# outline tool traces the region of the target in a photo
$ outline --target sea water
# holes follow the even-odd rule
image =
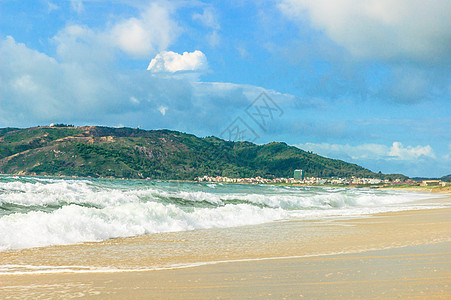
[[[94,242],[121,237],[129,237],[147,234],[213,228],[224,228],[284,221],[358,217],[383,212],[439,207],[439,204],[419,202],[416,200],[435,197],[430,194],[371,189],[258,185],[175,182],[134,180],[77,179],[0,176],[0,251],[56,245],[66,245],[87,242]]]

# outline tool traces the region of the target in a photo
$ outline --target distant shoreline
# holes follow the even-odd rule
[[[444,186],[446,187],[438,186],[386,186],[384,187],[379,188],[382,189],[390,190],[407,191],[412,191],[433,193],[446,194],[451,194],[451,186]]]
[[[359,189],[363,188],[372,189],[393,190],[402,191],[423,192],[445,194],[451,194],[451,186],[430,186],[406,185],[342,185],[320,184],[313,185],[294,183],[257,183],[241,182],[237,183],[231,182],[201,182],[194,180],[161,179],[124,178],[98,177],[87,177],[69,176],[63,175],[59,176],[43,175],[8,174],[2,173],[0,176],[27,177],[57,178],[83,180],[97,179],[104,180],[125,180],[148,181],[173,182],[186,183],[225,184],[252,185],[257,185],[261,184],[265,185],[286,186],[311,187],[321,187],[344,188],[354,188]]]

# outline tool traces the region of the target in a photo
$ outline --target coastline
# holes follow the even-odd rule
[[[451,217],[451,196],[428,200],[442,203],[446,208],[414,210],[384,213],[363,217],[314,221],[289,221],[222,229],[212,229],[156,234],[73,245],[26,249],[0,253],[0,260],[12,265],[78,266],[88,265],[99,269],[93,272],[67,273],[54,272],[35,274],[0,274],[0,293],[12,298],[40,296],[54,298],[84,296],[104,298],[144,298],[148,297],[197,298],[255,296],[280,298],[284,296],[297,297],[301,295],[315,297],[340,296],[337,292],[343,287],[341,298],[350,297],[349,291],[353,291],[361,297],[410,297],[424,292],[424,296],[445,296],[450,294],[450,273]],[[170,267],[178,266],[178,269],[151,271],[137,270],[150,266]],[[324,283],[334,278],[333,283]],[[112,270],[101,270],[109,266]]]
[[[411,191],[431,193],[444,194],[451,195],[451,186],[446,186],[402,186],[404,187],[391,186],[381,187],[381,189],[391,190],[404,191]]]
[[[0,176],[19,176],[37,178],[58,178],[80,180],[100,179],[101,180],[125,180],[148,181],[156,181],[178,183],[215,183],[235,185],[257,185],[261,184],[266,185],[283,186],[310,187],[328,187],[335,188],[376,189],[387,190],[406,191],[432,193],[450,195],[451,195],[451,185],[443,186],[438,186],[398,185],[344,185],[318,184],[314,185],[293,183],[250,183],[242,182],[238,183],[228,182],[201,182],[194,180],[163,179],[139,178],[126,178],[104,177],[84,177],[60,175],[56,176],[48,175],[13,174],[12,174],[1,173]]]

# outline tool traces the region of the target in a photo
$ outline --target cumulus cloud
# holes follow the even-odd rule
[[[167,72],[172,73],[180,71],[204,71],[208,69],[208,65],[206,57],[201,51],[197,50],[193,52],[184,52],[183,54],[179,54],[171,51],[163,51],[155,56],[151,61],[147,69],[153,72]]]
[[[81,65],[91,64],[93,66],[97,65],[103,68],[114,60],[114,47],[110,44],[107,36],[102,32],[97,32],[84,25],[68,25],[62,29],[51,39],[56,47],[57,59],[62,62],[70,63],[74,63]]]
[[[342,160],[359,164],[376,172],[380,170],[385,173],[397,173],[401,172],[406,175],[414,177],[417,176],[426,176],[439,177],[449,173],[449,165],[450,159],[449,155],[445,155],[437,156],[430,145],[418,145],[414,146],[410,145],[405,146],[399,142],[393,142],[391,146],[380,144],[362,144],[358,145],[340,144],[318,143],[309,143],[294,145],[304,150],[309,151],[328,157]]]
[[[9,60],[0,59],[0,99],[0,112],[3,116],[3,119],[12,121],[11,118],[21,118],[31,113],[39,114],[43,117],[50,115],[55,111],[58,105],[58,101],[52,95],[54,86],[51,82],[53,77],[57,75],[58,64],[56,60],[44,54],[29,49],[23,44],[17,43],[10,35],[0,42],[0,57],[7,57]],[[39,105],[34,101],[38,96],[46,106]]]
[[[8,57],[8,60],[0,60],[0,126],[34,126],[39,124],[62,123],[72,123],[76,125],[92,124],[137,126],[141,125],[145,128],[169,128],[206,135],[219,135],[229,123],[249,105],[256,96],[262,92],[263,88],[247,85],[220,83],[197,82],[188,77],[165,76],[151,76],[147,70],[121,71],[113,60],[107,60],[103,63],[95,64],[87,58],[87,62],[79,62],[76,53],[71,53],[70,47],[62,49],[60,54],[55,58],[41,52],[28,48],[25,44],[16,42],[11,36],[0,40],[0,57]],[[90,48],[83,45],[90,35],[90,29],[75,27],[63,32],[60,37],[69,38],[75,50],[86,51]],[[276,100],[285,96],[266,91]]]
[[[357,159],[378,158],[382,157],[386,155],[388,150],[387,147],[388,146],[376,144],[367,144],[352,146],[348,144],[344,145],[339,144],[319,143],[306,143],[304,144],[300,144],[296,146],[306,151],[311,151],[325,156],[332,157],[343,157],[343,154],[350,158],[355,160]]]
[[[83,24],[70,24],[60,30],[51,40],[56,44],[57,50],[58,58],[65,61],[71,60],[80,64],[92,63],[97,64],[101,64],[107,61],[113,61],[117,49],[134,58],[144,58],[157,53],[165,49],[178,37],[180,30],[177,24],[172,18],[173,9],[167,5],[165,6],[160,3],[152,3],[147,7],[142,9],[138,17],[134,17],[123,19],[109,25],[102,29],[98,28],[94,30]]]
[[[21,43],[17,43],[12,37],[8,37],[0,42],[0,57],[8,57],[8,61],[0,60],[0,77],[2,81],[0,88],[0,112],[9,124],[19,124],[33,121],[38,123],[42,120],[48,121],[57,118],[61,120],[68,117],[75,119],[80,117],[88,119],[95,116],[101,111],[108,113],[119,111],[119,103],[126,102],[123,109],[127,109],[131,82],[122,82],[118,74],[112,74],[112,68],[102,64],[80,63],[71,56],[62,55],[57,59],[27,47]]]
[[[415,61],[449,61],[451,57],[451,19],[448,14],[451,9],[451,1],[433,0],[425,2],[420,0],[366,0],[362,1],[342,0],[282,0],[279,5],[282,12],[291,18],[301,22],[308,20],[316,28],[323,31],[334,41],[356,56],[368,58],[375,58],[387,60],[397,59],[401,57],[411,59]]]
[[[406,160],[413,160],[417,159],[421,157],[426,157],[435,158],[434,152],[431,146],[428,145],[424,146],[409,146],[405,147],[399,142],[394,142],[388,154],[391,157],[395,159]]]
[[[344,145],[339,144],[319,143],[308,143],[296,145],[300,148],[307,151],[312,151],[319,154],[331,157],[347,158],[355,160],[369,159],[374,160],[382,159],[393,160],[411,161],[421,158],[436,158],[434,151],[430,145],[422,146],[421,145],[415,146],[404,146],[399,142],[393,142],[392,146],[388,146],[381,144],[364,144],[353,146],[348,144]]]
[[[149,7],[142,12],[138,18],[133,17],[122,21],[114,25],[108,33],[113,44],[126,53],[138,57],[144,57],[157,51],[160,51],[168,47],[173,40],[178,36],[180,29],[175,21],[171,17],[172,8],[167,5],[165,7],[160,3],[152,3]]]
[[[161,52],[155,68],[168,73],[172,76],[152,76],[145,70],[123,70],[118,64],[118,49],[133,56],[146,55],[154,55],[163,50],[176,38],[179,29],[177,24],[172,19],[172,8],[165,2],[158,2],[145,7],[137,17],[125,19],[108,24],[105,28],[93,28],[80,24],[70,24],[63,28],[51,39],[56,51],[54,56],[32,49],[10,37],[0,39],[0,57],[8,57],[0,60],[0,126],[30,126],[61,122],[79,125],[94,124],[136,126],[140,124],[147,128],[174,128],[200,134],[219,134],[224,129],[223,125],[232,120],[236,111],[246,107],[261,89],[257,87],[244,87],[236,84],[225,89],[222,84],[208,83],[198,83],[195,76],[208,68],[206,57],[201,51],[179,54],[172,52]],[[172,74],[188,70],[188,74],[181,72],[180,76]]]

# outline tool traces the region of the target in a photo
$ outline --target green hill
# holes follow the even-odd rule
[[[268,178],[275,177],[292,177],[293,169],[304,169],[307,176],[330,177],[334,176],[347,177],[349,176],[407,178],[402,175],[384,175],[340,160],[330,159],[281,143],[275,142],[263,145],[258,145],[248,142],[232,142],[213,137],[199,138],[193,135],[167,130],[143,130],[127,128],[115,128],[91,126],[81,127],[67,127],[60,125],[55,127],[37,127],[25,129],[9,128],[0,129],[0,173],[9,174],[38,175],[125,178],[182,179],[193,179],[198,176],[254,177],[259,176]]]

